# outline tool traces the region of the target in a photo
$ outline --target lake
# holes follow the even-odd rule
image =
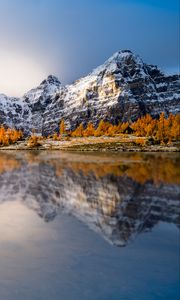
[[[107,300],[152,300],[156,299],[169,300],[179,299],[180,293],[179,254],[180,202],[179,198],[180,192],[179,155],[175,153],[134,153],[102,154],[74,153],[56,152],[10,151],[0,153],[0,300]]]

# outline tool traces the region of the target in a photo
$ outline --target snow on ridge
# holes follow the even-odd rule
[[[45,131],[49,133],[57,128],[61,118],[64,118],[67,124],[71,126],[76,126],[80,122],[94,121],[95,126],[100,118],[105,119],[126,121],[133,116],[137,117],[144,112],[140,110],[149,105],[152,114],[156,115],[161,110],[166,110],[177,112],[178,108],[178,101],[180,98],[178,88],[178,79],[175,77],[167,77],[155,66],[145,64],[139,56],[134,54],[129,50],[123,50],[113,54],[105,63],[95,69],[86,76],[69,85],[63,86],[56,76],[50,75],[41,82],[39,86],[30,90],[20,98],[7,97],[6,95],[0,94],[0,123],[8,125],[14,122],[14,126],[21,127],[25,127],[26,132],[30,132],[34,126],[37,132]],[[161,107],[157,106],[159,101]]]

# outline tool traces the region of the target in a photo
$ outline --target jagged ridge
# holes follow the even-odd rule
[[[167,114],[180,112],[180,78],[178,75],[168,76],[164,75],[156,66],[145,64],[138,55],[134,55],[130,50],[123,50],[116,53],[111,57],[102,65],[92,71],[92,73],[70,85],[62,86],[60,82],[56,77],[51,75],[36,88],[31,90],[21,98],[9,98],[4,95],[0,95],[0,123],[8,126],[23,129],[27,135],[34,129],[39,133],[46,135],[58,130],[58,126],[61,119],[64,118],[68,128],[73,128],[82,122],[86,125],[90,121],[96,125],[102,119],[115,123],[119,121],[135,120],[142,115],[148,113],[155,117],[163,111]]]

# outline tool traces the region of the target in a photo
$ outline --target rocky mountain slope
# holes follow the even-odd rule
[[[52,133],[57,130],[61,119],[64,118],[68,128],[73,128],[82,122],[86,125],[90,121],[96,125],[100,119],[108,120],[113,123],[120,121],[135,120],[140,116],[149,113],[156,118],[163,110],[167,114],[171,112],[175,114],[180,112],[180,76],[176,75],[171,76],[167,76],[160,71],[156,66],[145,64],[138,55],[134,55],[130,50],[123,50],[116,53],[103,64],[94,70],[87,76],[78,80],[70,85],[62,86],[60,82],[56,77],[51,75],[36,88],[32,89],[21,98],[10,98],[4,95],[0,95],[0,124],[23,129],[27,135],[34,129],[38,132],[46,135]]]

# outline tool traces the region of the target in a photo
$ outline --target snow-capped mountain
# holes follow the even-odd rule
[[[36,88],[32,89],[21,98],[9,98],[4,95],[0,95],[0,123],[12,127],[20,128],[24,129],[26,133],[30,133],[34,129],[40,133],[47,134],[52,133],[57,130],[61,119],[64,118],[68,128],[73,128],[82,122],[86,125],[90,121],[96,125],[100,119],[108,120],[113,123],[120,121],[135,120],[140,116],[149,113],[153,116],[158,116],[163,110],[166,114],[171,113],[180,113],[180,75],[167,76],[160,71],[156,66],[145,64],[138,55],[134,55],[130,50],[123,50],[116,53],[111,57],[102,65],[95,69],[88,75],[76,81],[72,85],[62,86],[60,82],[56,77],[51,75]]]

